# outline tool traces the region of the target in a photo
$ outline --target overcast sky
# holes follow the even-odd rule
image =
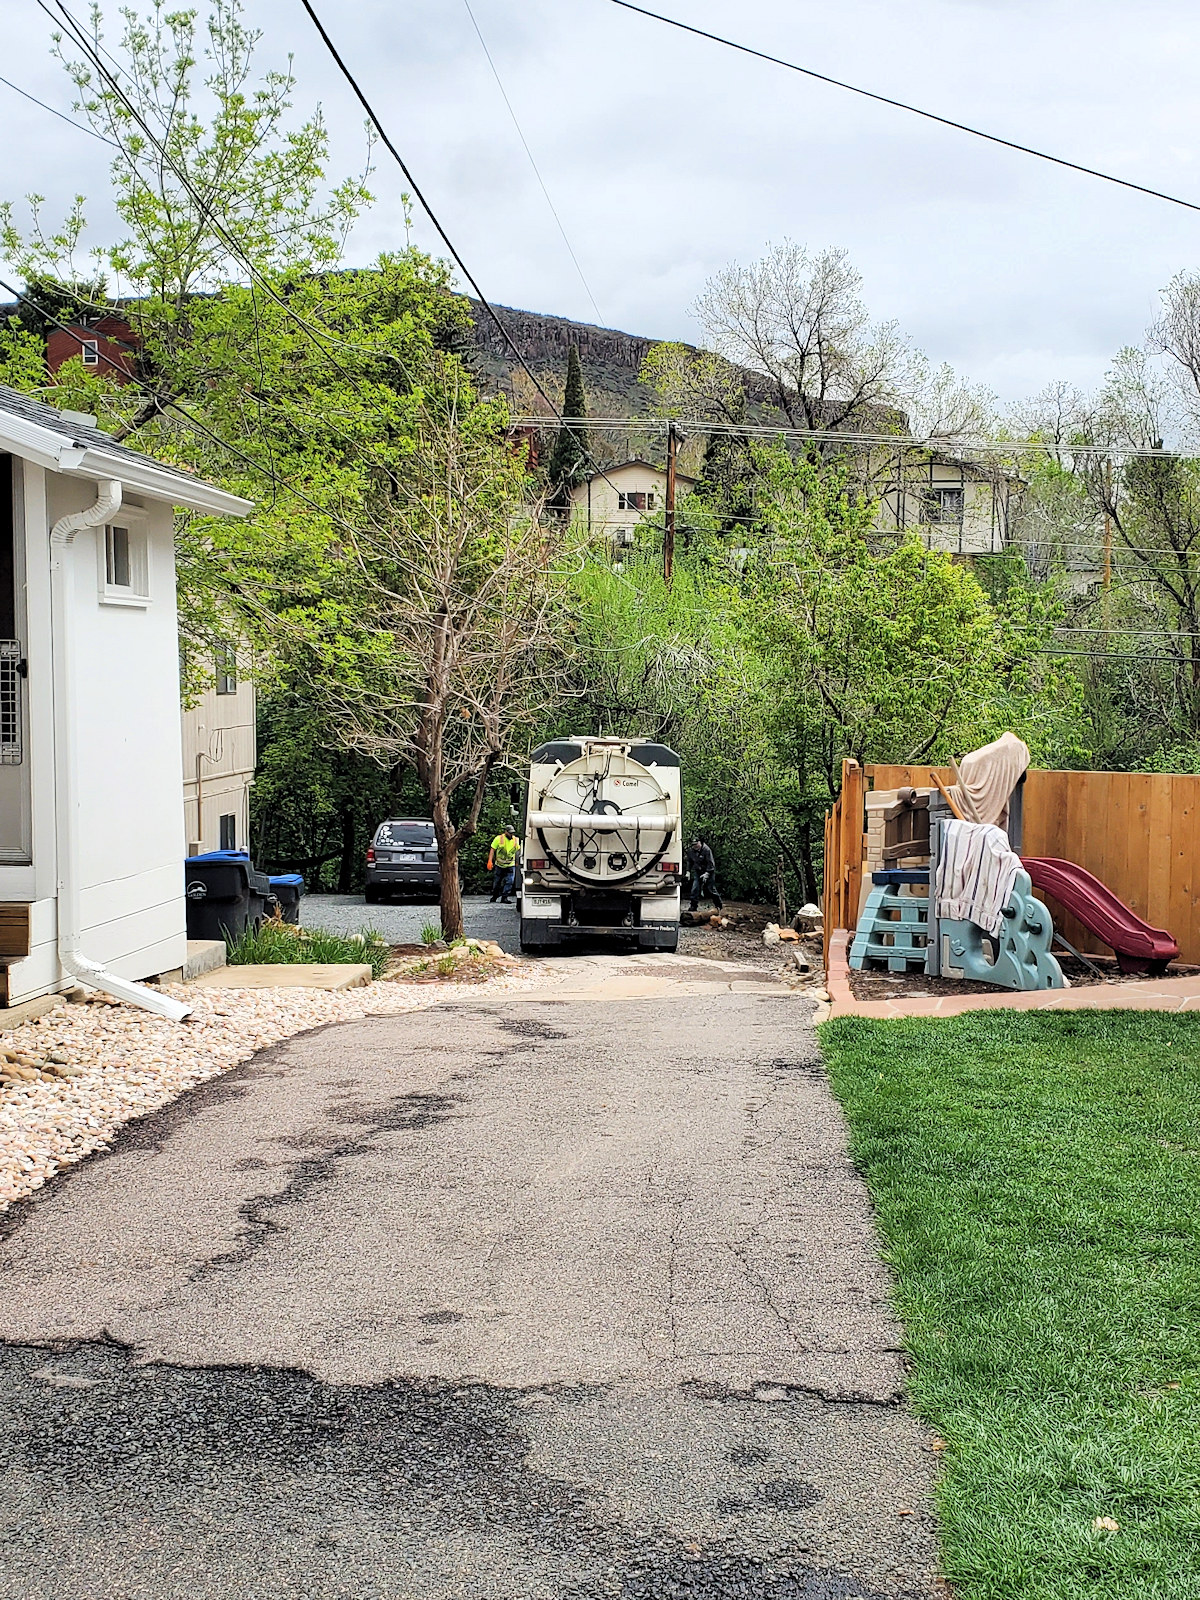
[[[845,245],[862,274],[872,314],[897,320],[932,357],[1016,400],[1055,378],[1095,385],[1117,347],[1140,339],[1164,284],[1179,269],[1200,268],[1200,215],[1055,168],[682,35],[601,0],[470,0],[605,324],[653,337],[696,337],[689,306],[708,276],[731,259],[749,260],[786,235],[816,248]],[[806,65],[1190,199],[1200,200],[1200,25],[1194,0],[843,0],[835,7],[796,0],[663,0],[659,9]],[[597,320],[472,29],[464,0],[315,0],[325,22],[489,297],[504,304]],[[36,189],[61,206],[77,189],[89,195],[98,233],[105,232],[106,150],[0,85],[6,197]],[[362,155],[362,116],[297,0],[245,0],[249,20],[264,30],[264,65],[295,54],[299,110],[321,101],[333,131],[338,167],[348,171]],[[6,0],[4,77],[66,111],[71,88],[49,54],[49,25],[32,0]],[[404,243],[400,180],[381,151],[376,206],[352,241],[355,260]],[[418,211],[414,239],[435,250],[433,230]]]

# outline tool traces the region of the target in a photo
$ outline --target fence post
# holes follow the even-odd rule
[[[861,895],[864,848],[864,832],[865,776],[863,768],[854,760],[846,758],[843,762],[843,776],[841,801],[843,813],[843,883],[844,887],[843,926],[850,930],[855,927]]]

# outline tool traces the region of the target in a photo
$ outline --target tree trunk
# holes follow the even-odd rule
[[[459,879],[459,843],[455,829],[450,820],[448,804],[444,797],[435,800],[432,807],[433,819],[438,846],[441,885],[440,892],[440,914],[443,939],[461,938],[464,934],[462,902]]]
[[[803,891],[807,902],[820,904],[821,898],[813,856],[812,837],[810,825],[806,822],[800,832],[800,858],[803,871]]]
[[[352,805],[348,804],[342,809],[340,817],[341,829],[341,853],[339,867],[337,892],[341,894],[349,894],[352,888],[353,868],[356,839],[355,817]]]

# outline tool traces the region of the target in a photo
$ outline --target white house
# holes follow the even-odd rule
[[[633,545],[638,525],[647,520],[655,520],[663,505],[667,480],[667,471],[639,458],[635,458],[604,469],[574,486],[571,492],[573,515],[585,521],[589,531],[610,539],[617,545]],[[691,490],[696,480],[687,474],[676,472],[677,493],[681,495]]]
[[[180,788],[181,750],[173,517],[176,506],[214,514],[245,515],[250,503],[125,447],[97,429],[92,418],[58,410],[0,386],[0,1007],[82,983],[178,1016],[184,1008],[133,982],[183,967],[186,949],[182,862],[186,840]]]

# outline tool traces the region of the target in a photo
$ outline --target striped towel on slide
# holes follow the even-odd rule
[[[996,826],[955,820],[944,826],[935,887],[938,917],[974,922],[992,936],[998,935],[1003,925],[1003,912],[1011,895],[1022,864],[1003,830]]]

